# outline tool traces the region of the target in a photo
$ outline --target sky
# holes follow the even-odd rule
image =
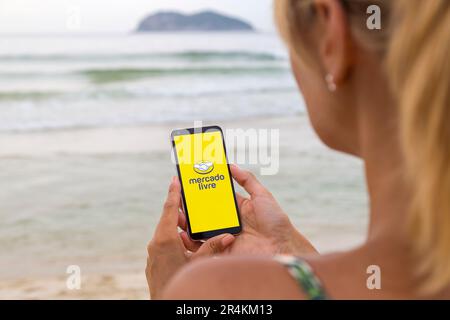
[[[274,31],[272,15],[272,0],[0,0],[0,33],[125,33],[134,29],[139,21],[148,14],[160,10],[176,10],[189,13],[207,9],[211,9],[241,18],[251,23],[258,29],[262,31]]]

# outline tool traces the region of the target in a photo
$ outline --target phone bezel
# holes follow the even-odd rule
[[[216,125],[208,126],[195,128],[177,129],[173,130],[171,134],[172,152],[173,150],[174,157],[176,164],[177,172],[181,186],[182,203],[184,212],[186,217],[188,233],[191,239],[196,241],[203,240],[225,233],[229,233],[235,235],[239,234],[242,230],[242,226],[240,214],[237,202],[233,180],[228,159],[224,137],[222,129]],[[233,196],[233,198],[238,218],[239,226],[236,227],[226,228],[194,233],[191,232],[191,228],[184,190],[182,180],[174,138],[175,136],[208,132],[214,132],[219,131],[221,135],[225,155]]]

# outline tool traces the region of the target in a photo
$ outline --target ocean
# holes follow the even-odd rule
[[[364,241],[367,225],[367,201],[361,160],[328,150],[319,140],[310,126],[301,96],[290,71],[286,49],[276,35],[260,33],[152,33],[154,34],[46,36],[1,35],[0,44],[0,297],[66,298],[65,281],[67,265],[79,265],[83,275],[100,275],[100,282],[83,283],[93,290],[79,291],[86,298],[129,297],[127,289],[140,288],[133,296],[146,297],[144,270],[146,259],[146,246],[158,221],[171,176],[176,173],[170,158],[169,134],[174,127],[192,126],[195,119],[227,128],[272,128],[280,131],[280,171],[274,176],[258,176],[278,200],[293,222],[322,252],[346,249]],[[120,278],[121,273],[137,275],[131,283]],[[258,165],[242,165],[258,174]]]
[[[299,96],[290,72],[286,51],[276,35],[259,33],[152,33],[148,34],[70,36],[1,36],[0,44],[0,131],[17,131],[117,126],[158,123],[189,120],[217,120],[292,114],[299,112]]]

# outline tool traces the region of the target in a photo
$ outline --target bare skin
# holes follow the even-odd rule
[[[336,0],[315,0],[317,18],[306,35],[299,35],[299,41],[306,42],[310,55],[309,60],[292,59],[293,72],[307,105],[312,125],[324,143],[333,149],[360,157],[364,161],[368,192],[370,199],[370,222],[366,244],[347,252],[319,255],[308,241],[285,220],[281,210],[265,188],[252,176],[237,168],[232,169],[233,176],[250,194],[249,200],[240,199],[240,206],[248,205],[245,222],[251,226],[223,251],[237,254],[232,256],[223,255],[220,259],[199,259],[182,267],[167,281],[167,285],[158,289],[161,298],[170,299],[304,299],[305,295],[284,267],[271,258],[272,254],[282,252],[304,257],[311,265],[322,282],[329,297],[339,299],[373,299],[450,298],[450,289],[446,290],[432,297],[420,295],[417,289],[418,278],[413,274],[414,260],[411,256],[405,234],[409,197],[408,187],[404,182],[404,164],[398,139],[397,108],[388,87],[381,57],[367,49],[352,36],[343,10]],[[379,265],[382,272],[382,290],[368,290],[366,283],[368,276],[366,268],[371,265]],[[324,79],[326,74],[332,74],[338,90],[330,92]],[[195,251],[199,249],[182,234],[184,246]],[[271,231],[263,226],[266,222],[275,225],[279,227]],[[279,233],[289,235],[288,239],[279,239]],[[148,267],[147,274],[159,275]],[[179,224],[183,227],[183,217]]]

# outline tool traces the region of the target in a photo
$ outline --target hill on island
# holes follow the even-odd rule
[[[138,32],[149,32],[172,31],[253,31],[254,29],[251,24],[237,18],[223,15],[212,11],[205,11],[194,14],[188,15],[172,11],[165,11],[153,14],[146,17],[140,21],[136,30]]]

